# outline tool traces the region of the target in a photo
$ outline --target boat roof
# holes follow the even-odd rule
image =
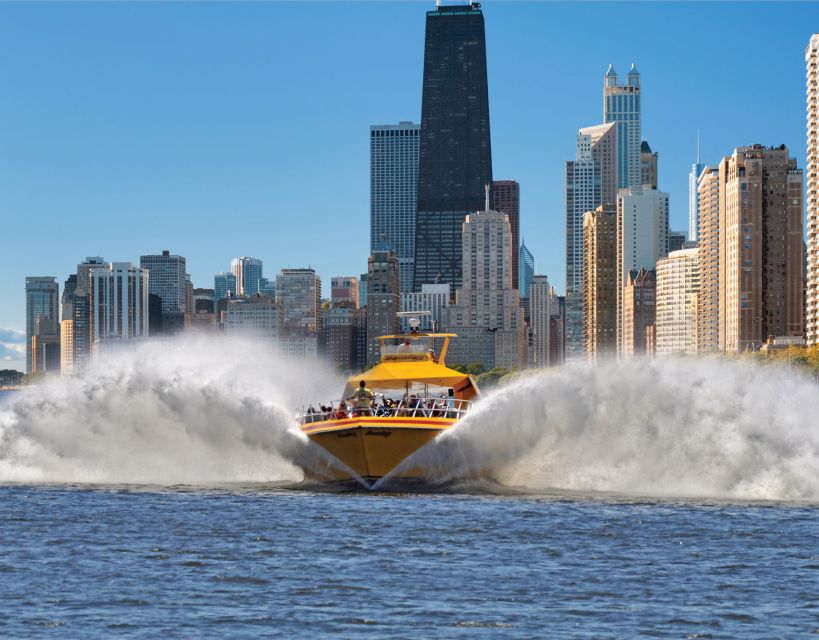
[[[366,371],[348,379],[348,387],[357,387],[362,379],[367,386],[395,389],[404,389],[408,383],[414,382],[444,387],[458,387],[470,381],[470,376],[449,368],[430,359],[424,360],[399,360],[383,361]]]

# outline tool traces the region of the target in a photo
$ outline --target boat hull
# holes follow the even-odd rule
[[[392,473],[391,478],[403,480],[423,478],[423,470],[416,467],[398,468],[404,460],[456,423],[455,419],[440,418],[390,417],[360,417],[304,424],[301,428],[310,440],[324,449],[342,464],[330,472],[334,481],[363,480],[370,483]],[[309,478],[312,473],[306,469]]]

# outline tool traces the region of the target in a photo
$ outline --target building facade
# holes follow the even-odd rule
[[[697,158],[695,163],[691,165],[691,170],[689,174],[689,226],[688,237],[691,242],[698,242],[699,238],[699,182],[701,174],[706,167],[700,160],[699,130],[697,138]]]
[[[618,84],[618,76],[611,64],[604,78],[604,123],[614,122],[617,126],[617,185],[619,189],[639,186],[641,182],[640,163],[641,133],[641,95],[640,76],[633,64],[623,85]]]
[[[527,298],[529,294],[529,289],[534,276],[535,268],[535,261],[534,256],[522,241],[519,251],[519,280],[518,287],[521,298]]]
[[[421,292],[401,293],[400,310],[405,313],[414,312],[423,312],[417,317],[420,322],[419,331],[424,332],[436,332],[440,330],[446,317],[446,311],[451,301],[450,284],[424,284]],[[407,317],[401,317],[401,332],[411,331]]]
[[[149,326],[149,271],[128,262],[114,262],[107,266],[93,268],[90,274],[91,280],[89,309],[91,317],[90,330],[92,353],[105,344],[120,343],[144,338],[148,336]]]
[[[463,286],[456,291],[456,304],[449,307],[447,327],[460,336],[450,347],[448,361],[462,364],[481,363],[488,369],[496,367],[515,368],[527,365],[526,328],[518,290],[512,286],[512,248],[511,226],[507,215],[490,209],[488,194],[485,209],[468,215],[463,224],[462,239]]]
[[[235,278],[236,288],[236,295],[241,296],[249,296],[259,293],[259,289],[260,281],[263,276],[263,263],[260,259],[244,256],[245,257],[234,258],[231,263],[231,272]]]
[[[669,252],[681,250],[682,248],[691,248],[686,246],[686,233],[683,231],[676,231],[670,230],[668,236],[668,250]]]
[[[520,186],[518,182],[513,180],[494,180],[492,184],[492,196],[495,210],[499,211],[508,215],[512,232],[513,251],[512,258],[512,264],[513,286],[518,287],[519,279],[519,253],[518,249],[521,245],[520,240]]]
[[[612,205],[616,203],[617,179],[618,128],[615,122],[579,129],[576,141],[576,160],[566,162],[565,189],[566,217],[566,292],[567,306],[566,329],[567,349],[568,355],[578,355],[584,353],[584,311],[583,306],[584,266],[584,217],[587,212],[592,211],[602,204]]]
[[[26,306],[26,373],[33,373],[32,346],[32,339],[35,335],[38,319],[43,318],[57,322],[59,318],[59,285],[54,277],[45,276],[27,277],[25,284]]]
[[[492,182],[492,168],[484,18],[478,2],[455,6],[442,4],[426,14],[426,27],[423,76],[414,272],[414,290],[419,291],[424,283],[446,283],[456,287],[461,285],[461,230],[466,213],[482,209],[484,202],[484,187]]]
[[[584,347],[586,356],[590,359],[615,355],[616,350],[616,315],[617,303],[616,284],[617,254],[616,243],[617,237],[616,208],[611,205],[600,205],[593,211],[588,212],[584,218],[584,255],[585,259],[584,272]]]
[[[806,340],[809,345],[819,344],[819,32],[811,37],[805,53],[807,78],[807,194],[806,210],[807,216],[807,269]]]
[[[555,363],[551,359],[551,329],[553,314],[552,310],[554,293],[546,275],[535,275],[530,288],[529,309],[529,327],[532,335],[531,346],[529,353],[529,365],[540,368],[551,366]]]
[[[379,336],[397,334],[400,330],[400,325],[398,313],[400,309],[400,286],[399,263],[397,255],[391,249],[382,249],[371,254],[368,260],[367,289],[367,364],[372,365],[378,362],[380,358],[380,345]]]
[[[772,336],[803,336],[803,175],[784,145],[775,148],[754,145],[736,149],[731,157],[723,158],[719,168],[720,244],[720,336],[723,350],[733,353],[757,349]]]
[[[639,186],[621,190],[618,195],[617,212],[617,350],[619,354],[623,352],[624,293],[629,273],[640,269],[655,270],[657,261],[668,254],[669,216],[669,198],[667,193]]]
[[[187,304],[187,295],[188,275],[186,271],[186,259],[178,255],[171,255],[168,250],[163,250],[160,255],[144,255],[140,257],[140,268],[148,270],[149,293],[160,296],[162,303],[162,313],[185,313],[191,311]]]
[[[214,300],[216,301],[224,299],[228,297],[236,297],[237,295],[236,276],[232,273],[228,273],[222,272],[214,276]]]
[[[363,351],[360,347],[360,335],[363,327],[366,336],[366,311],[348,302],[334,303],[322,310],[322,318],[320,348],[320,355],[342,372],[349,373],[361,371],[366,365],[366,347]]]
[[[700,287],[697,306],[697,351],[701,353],[720,351],[719,326],[719,310],[720,298],[719,294],[720,272],[719,264],[720,250],[720,209],[719,200],[720,188],[718,167],[705,166],[698,177],[697,219],[698,225],[698,255],[700,274]]]
[[[669,253],[667,257],[657,262],[656,309],[656,354],[692,354],[697,352],[697,309],[699,289],[699,274],[698,247]]]
[[[376,125],[370,127],[370,253],[374,252],[381,242],[386,241],[395,251],[399,261],[401,292],[412,291],[412,285],[415,243],[415,221],[417,209],[420,125],[410,122],[401,122],[397,125]]]
[[[655,326],[656,316],[656,272],[642,268],[637,271],[631,271],[624,289],[624,318],[623,357],[628,358],[639,357],[648,353],[647,334],[648,329]]]
[[[225,316],[225,334],[233,336],[240,336],[268,340],[277,344],[281,334],[284,320],[284,311],[282,305],[269,296],[258,294],[252,296],[232,298],[227,301]]]
[[[640,147],[640,184],[644,186],[647,185],[653,189],[658,189],[658,152],[652,152],[649,142],[642,140]]]
[[[297,268],[293,269],[283,269],[276,277],[276,300],[283,308],[283,322],[281,336],[286,337],[309,336],[316,340],[320,331],[321,315],[321,280],[312,268]]]
[[[351,306],[356,309],[359,308],[359,302],[360,294],[358,277],[352,276],[336,276],[331,279],[331,301],[334,305],[343,303]],[[399,274],[400,272],[401,264],[399,259]]]

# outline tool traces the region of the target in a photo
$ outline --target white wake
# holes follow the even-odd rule
[[[688,358],[611,362],[594,366],[574,365],[526,376],[486,397],[464,421],[416,454],[406,465],[426,467],[430,481],[443,482],[463,477],[480,470],[487,471],[502,484],[538,490],[596,491],[663,497],[708,497],[734,499],[790,500],[819,501],[819,384],[792,370],[705,359]]]
[[[274,350],[255,343],[229,339],[183,338],[146,344],[101,357],[92,368],[77,378],[57,378],[22,391],[6,406],[0,408],[0,482],[48,483],[203,484],[300,481],[303,475],[298,464],[326,466],[326,461],[295,427],[292,408],[316,398],[335,398],[344,382],[319,364],[296,364],[284,361]]]

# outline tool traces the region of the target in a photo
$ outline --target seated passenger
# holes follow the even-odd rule
[[[339,404],[334,414],[334,419],[345,419],[349,417],[349,413],[348,408],[346,402],[342,400]]]
[[[399,353],[407,353],[411,351],[411,341],[406,337],[403,343],[397,347],[396,352]]]

